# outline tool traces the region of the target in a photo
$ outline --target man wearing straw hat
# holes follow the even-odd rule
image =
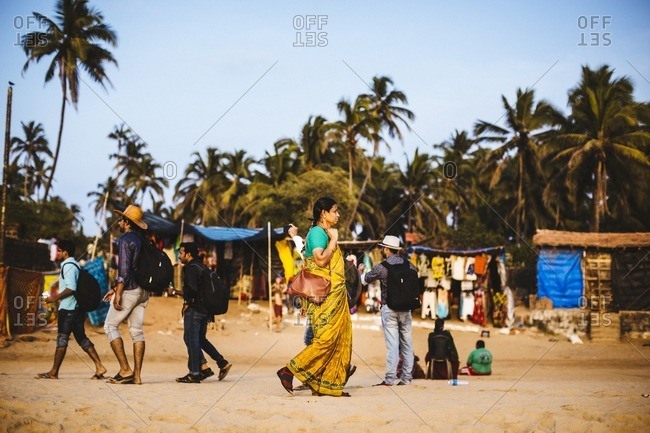
[[[149,298],[148,292],[139,286],[135,280],[135,272],[142,246],[142,234],[147,228],[147,224],[143,220],[143,213],[140,207],[133,205],[129,205],[124,212],[117,211],[121,216],[118,222],[120,230],[124,233],[118,240],[118,274],[115,287],[106,294],[103,301],[110,302],[110,307],[105,321],[104,328],[112,349],[120,365],[120,372],[110,379],[108,383],[123,384],[135,383],[141,384],[141,372],[145,349],[145,341],[142,329],[144,320],[144,315]],[[131,369],[125,353],[123,341],[118,330],[119,324],[128,318],[130,334],[133,342],[134,364],[134,370]]]
[[[401,249],[399,237],[387,235],[379,245],[386,260],[376,266],[370,271],[362,276],[362,283],[366,285],[379,279],[381,287],[381,310],[382,326],[387,349],[385,378],[382,382],[373,386],[392,386],[399,379],[398,385],[407,385],[411,384],[414,357],[411,338],[412,328],[412,320],[411,311],[395,311],[387,306],[388,276],[389,271],[384,263],[391,267],[408,262],[398,254]],[[397,370],[400,354],[403,359],[402,377],[397,378]],[[416,270],[413,264],[409,264],[411,269]]]

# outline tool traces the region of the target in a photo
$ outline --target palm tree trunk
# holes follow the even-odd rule
[[[64,123],[64,117],[66,102],[66,87],[66,78],[64,75],[63,80],[63,92],[61,112],[59,129],[58,134],[57,143],[53,160],[52,168],[50,174],[42,201],[43,202],[47,201],[48,196],[51,188],[53,179],[58,161],[61,143],[63,125]]]
[[[350,151],[349,160],[349,190],[350,194],[352,193],[353,189],[353,158],[352,151]]]
[[[518,196],[518,202],[517,206],[518,206],[516,217],[516,221],[517,239],[519,239],[519,235],[521,232],[521,217],[523,210],[522,202],[523,190],[523,156],[521,150],[518,154],[519,175]]]
[[[28,174],[29,160],[29,156],[27,156],[26,159],[24,169],[25,169],[24,178],[24,198],[26,202],[27,200],[27,184]]]
[[[411,211],[413,206],[411,205],[409,205],[407,219],[408,219],[407,224],[407,229],[409,233],[412,233],[412,222]]]
[[[372,167],[373,167],[375,155],[374,154],[370,162],[369,160],[369,165],[363,182],[358,196],[354,206],[351,212],[350,211],[350,216],[345,227],[350,227],[354,218],[361,200],[365,192],[367,185],[371,178]]]
[[[599,160],[597,164],[596,173],[596,190],[593,197],[594,203],[594,211],[593,232],[599,232],[600,226],[601,206],[601,201],[604,200],[603,195],[603,177],[602,179],[603,171],[603,163]]]

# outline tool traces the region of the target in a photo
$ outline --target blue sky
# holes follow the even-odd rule
[[[108,74],[114,86],[106,91],[84,76],[77,110],[67,108],[61,154],[53,192],[67,202],[79,204],[83,210],[85,234],[94,235],[97,225],[86,194],[110,175],[114,163],[107,156],[115,150],[115,143],[106,137],[115,125],[125,122],[148,143],[148,150],[159,163],[175,163],[180,177],[194,152],[217,146],[223,150],[244,149],[259,158],[280,138],[296,137],[309,115],[323,115],[330,120],[337,120],[336,103],[343,97],[350,99],[365,91],[373,75],[388,75],[409,99],[409,108],[416,114],[412,133],[406,133],[404,144],[391,140],[391,150],[382,149],[388,159],[402,164],[419,148],[421,152],[433,152],[431,145],[446,140],[455,129],[471,131],[477,118],[495,123],[502,115],[501,94],[513,101],[517,87],[534,86],[537,97],[546,99],[566,112],[566,92],[579,81],[581,64],[596,67],[607,63],[634,82],[636,99],[650,101],[650,3],[646,1],[607,2],[603,1],[484,1],[324,2],[302,1],[254,2],[178,1],[92,1],[117,32],[119,45],[114,51],[119,67],[108,66]],[[20,121],[41,121],[52,146],[56,144],[61,98],[59,81],[43,84],[46,64],[32,65],[23,77],[20,73],[26,58],[15,40],[37,26],[26,22],[33,10],[51,16],[54,0],[3,1],[0,5],[0,87],[5,95],[7,81],[14,81],[12,135],[20,134]],[[295,29],[307,15],[324,16],[325,26]],[[312,31],[328,44],[320,47],[295,47],[296,41],[306,41]],[[171,205],[171,191],[165,196]]]

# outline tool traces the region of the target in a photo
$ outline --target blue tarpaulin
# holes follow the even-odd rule
[[[221,242],[252,241],[256,241],[268,238],[268,229],[265,228],[261,229],[237,228],[229,227],[218,227],[214,226],[210,227],[191,225],[187,231],[198,235],[215,242]],[[275,239],[284,237],[284,228],[272,230],[272,238]]]
[[[109,290],[109,286],[104,266],[103,260],[100,256],[91,261],[84,266],[84,269],[94,277],[98,281],[101,291],[102,298]],[[92,325],[97,326],[103,325],[110,306],[108,302],[104,302],[102,301],[98,309],[87,313]]]
[[[538,261],[537,272],[538,294],[538,299],[544,297],[552,299],[554,308],[578,308],[580,305],[580,299],[583,294],[584,282],[581,268],[582,250],[556,250],[542,249]]]
[[[268,238],[268,230],[266,227],[253,229],[247,228],[223,227],[216,226],[206,227],[197,225],[185,224],[185,232],[200,236],[208,240],[217,242],[256,241]],[[181,224],[170,221],[150,212],[143,211],[143,219],[147,224],[149,229],[154,232],[166,235],[177,236],[181,230]],[[276,240],[285,237],[284,228],[272,229],[272,238]],[[123,211],[127,207],[119,203],[114,203],[115,210]]]

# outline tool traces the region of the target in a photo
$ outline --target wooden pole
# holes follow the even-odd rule
[[[7,196],[7,185],[9,161],[10,145],[11,108],[12,104],[12,87],[10,82],[7,93],[7,100],[6,123],[5,134],[4,157],[3,167],[2,190],[2,205],[0,219],[0,265],[4,265],[5,253],[5,243]]]
[[[181,226],[179,238],[181,243],[183,242],[184,224],[184,219],[182,219],[181,224]]]
[[[269,330],[271,334],[273,331],[273,326],[274,314],[272,294],[271,277],[271,224],[269,221],[267,225],[268,235],[268,256],[267,260],[268,266],[267,265],[268,289],[269,309],[270,313],[269,320]]]
[[[105,218],[107,205],[107,201],[109,196],[109,191],[107,191],[105,195],[102,211],[101,217],[100,218],[98,232],[95,238],[93,245],[91,257],[91,261],[93,261],[95,257],[96,253],[97,246],[100,236],[102,233],[102,224],[105,224]]]

